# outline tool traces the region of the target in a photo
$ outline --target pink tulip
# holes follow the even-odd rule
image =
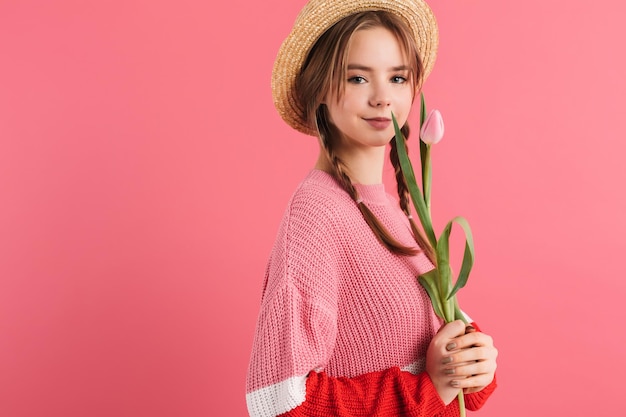
[[[420,134],[421,140],[425,143],[429,145],[433,145],[437,143],[442,139],[444,132],[444,126],[442,117],[439,111],[435,109],[436,110],[431,110],[421,129]]]

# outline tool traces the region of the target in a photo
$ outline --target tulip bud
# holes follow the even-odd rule
[[[444,132],[444,126],[442,116],[438,110],[432,110],[429,114],[422,127],[420,133],[420,137],[423,142],[429,145],[433,145],[437,143],[442,139]]]

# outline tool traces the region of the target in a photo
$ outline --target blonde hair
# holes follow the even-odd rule
[[[407,60],[410,70],[410,80],[416,92],[421,85],[423,74],[423,66],[411,30],[401,17],[385,11],[368,11],[351,15],[341,20],[326,31],[313,46],[296,80],[295,93],[295,100],[310,127],[318,132],[319,139],[331,167],[331,174],[356,203],[365,220],[381,243],[391,251],[403,255],[414,255],[419,252],[418,248],[406,246],[398,242],[362,201],[348,174],[347,168],[334,151],[334,144],[340,135],[340,131],[330,122],[327,107],[322,103],[331,90],[338,99],[343,96],[347,63],[347,49],[355,31],[381,27],[387,29],[396,37]],[[407,185],[401,172],[395,142],[391,140],[390,160],[394,168],[400,205],[409,219],[415,240],[431,261],[434,261],[433,251],[427,241],[419,231],[410,215],[410,199]],[[409,135],[409,127],[407,123],[401,128],[406,139]]]

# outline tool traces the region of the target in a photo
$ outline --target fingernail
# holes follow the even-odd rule
[[[443,364],[448,364],[452,362],[453,360],[454,359],[450,356],[448,357],[444,357],[442,361]]]
[[[468,333],[475,332],[476,330],[473,326],[469,325],[467,326],[466,327],[465,331],[466,335]]]
[[[457,344],[453,342],[446,345],[446,350],[450,351],[456,348],[457,346]]]
[[[460,382],[458,381],[454,380],[450,382],[450,385],[455,388],[460,386]]]
[[[444,374],[448,375],[452,375],[456,372],[455,371],[454,369],[445,369],[444,372]]]

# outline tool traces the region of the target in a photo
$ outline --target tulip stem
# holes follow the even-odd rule
[[[460,412],[460,417],[466,417],[466,409],[464,399],[464,395],[463,390],[460,390],[458,397]]]
[[[431,161],[430,150],[431,146],[426,144],[425,149],[423,157],[422,172],[422,186],[424,198],[429,218],[432,219],[431,214],[431,194],[432,174]]]

